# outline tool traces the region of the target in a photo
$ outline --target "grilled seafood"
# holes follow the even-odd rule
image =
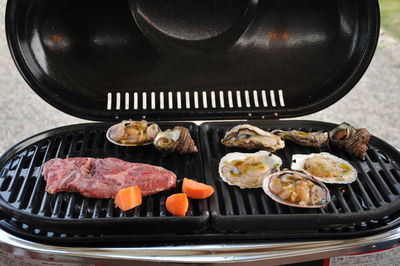
[[[282,161],[279,157],[266,151],[261,151],[254,153],[242,153],[236,152],[228,154],[221,159],[219,166],[219,173],[223,181],[224,181],[231,185],[235,185],[241,188],[252,188],[261,187],[263,180],[268,174],[279,171]]]
[[[271,174],[264,179],[263,184],[263,190],[270,198],[279,203],[290,206],[304,208],[318,208],[327,205],[331,199],[328,188],[323,183],[314,179],[310,176],[303,172],[284,169],[286,170]]]
[[[157,124],[153,123],[149,123],[146,121],[137,121],[125,120],[120,123],[116,124],[109,128],[106,134],[107,139],[111,142],[117,145],[124,146],[133,146],[149,144],[153,141],[157,134],[160,130]]]
[[[361,128],[357,129],[346,123],[343,123],[328,133],[332,142],[337,145],[341,147],[346,149],[346,151],[350,153],[363,160],[365,160],[366,153],[367,149],[367,145],[371,137],[371,135],[366,128]]]
[[[229,130],[225,135],[221,142],[223,145],[231,147],[241,147],[249,149],[259,148],[260,149],[264,149],[271,152],[274,152],[285,147],[285,143],[280,137],[269,132],[267,132],[257,127],[246,124],[242,125],[238,125]]]
[[[357,171],[352,167],[350,163],[344,160],[329,153],[322,152],[317,154],[313,153],[308,155],[302,154],[294,154],[292,163],[291,168],[295,170],[304,170],[311,175],[316,179],[325,183],[340,183],[345,184],[350,183],[356,180],[357,176]]]
[[[282,130],[275,130],[270,133],[276,134],[284,140],[289,140],[294,142],[300,145],[312,147],[321,147],[327,145],[329,141],[328,133],[319,131],[317,132],[307,132],[295,130],[286,131]]]
[[[177,126],[171,129],[164,131],[159,132],[155,138],[153,142],[156,148],[162,151],[168,152],[170,153],[175,152],[180,154],[189,153],[193,153],[198,151],[193,139],[192,138],[188,129],[181,126]]]

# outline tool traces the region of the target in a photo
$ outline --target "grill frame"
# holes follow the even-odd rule
[[[164,221],[158,217],[150,217],[154,223],[150,226],[143,223],[128,221],[128,219],[118,219],[122,221],[106,227],[103,226],[101,232],[97,231],[97,234],[90,234],[90,226],[83,227],[76,231],[76,226],[66,221],[59,223],[52,218],[45,218],[49,222],[43,230],[43,216],[32,223],[31,215],[15,210],[12,206],[10,212],[3,212],[11,207],[7,203],[4,207],[4,199],[0,198],[0,211],[4,214],[12,215],[16,218],[11,219],[5,215],[0,223],[0,228],[8,232],[26,239],[43,243],[70,246],[136,246],[172,243],[224,243],[228,241],[232,243],[240,243],[250,241],[262,241],[268,239],[291,239],[295,238],[310,239],[333,239],[372,235],[378,232],[389,230],[400,224],[400,211],[398,199],[395,206],[389,205],[375,212],[379,219],[374,219],[370,216],[361,223],[354,221],[351,216],[341,219],[342,213],[333,218],[343,221],[350,221],[350,224],[323,226],[304,226],[300,228],[292,224],[297,215],[278,216],[268,219],[268,215],[260,216],[243,215],[239,217],[219,217],[214,205],[219,202],[217,196],[213,195],[210,199],[202,201],[210,208],[205,212],[210,216],[192,217],[182,217],[184,222],[180,223],[179,231],[167,230],[156,231]],[[39,142],[48,137],[61,134],[83,126],[107,128],[111,123],[91,123],[62,127],[38,134],[14,146],[0,158],[0,164],[3,168],[4,162],[19,154],[31,144]],[[237,124],[233,122],[225,123],[205,123],[199,126],[198,137],[194,137],[200,151],[204,176],[207,183],[215,185],[210,178],[211,173],[207,161],[210,157],[208,151],[209,147],[203,140],[204,129],[212,124],[227,127]],[[304,127],[311,124],[315,129],[334,128],[334,124],[315,121],[259,121],[250,123],[264,128],[277,126],[279,128],[300,124]],[[400,154],[396,149],[385,142],[374,137],[371,141],[373,145],[377,143],[385,148],[386,157],[388,152],[396,158],[397,174],[400,174]],[[306,214],[309,218],[314,217],[327,222],[328,218],[319,218],[329,215],[314,215]],[[130,225],[132,229],[122,232],[114,229]],[[161,127],[172,127],[178,124],[172,123],[160,123]],[[273,225],[268,228],[263,227],[260,232],[260,225],[267,222]],[[178,217],[162,217],[175,223]],[[131,225],[139,225],[140,230],[133,230]],[[4,169],[0,170],[0,177],[4,176]],[[98,222],[91,221],[92,228]],[[385,210],[389,210],[390,215],[385,214]],[[196,124],[189,123],[195,128],[197,128]],[[247,224],[251,227],[248,231]],[[186,124],[177,123],[185,126]],[[234,220],[238,221],[235,225]],[[19,166],[23,165],[22,161]],[[185,222],[188,227],[184,226]],[[280,223],[281,227],[277,227]]]

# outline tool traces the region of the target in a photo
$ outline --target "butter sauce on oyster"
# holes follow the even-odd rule
[[[134,146],[151,144],[156,136],[160,129],[158,125],[154,123],[150,123],[146,121],[137,121],[125,120],[121,122],[110,127],[106,133],[106,136],[109,141],[117,145],[124,146]]]
[[[350,163],[344,160],[329,153],[323,152],[318,154],[314,153],[306,155],[307,154],[293,154],[291,168],[295,170],[303,170],[310,174],[316,179],[325,183],[347,184],[352,182],[356,180],[357,176],[357,172]]]
[[[227,182],[228,184],[237,186],[243,189],[246,188],[254,188],[261,187],[264,178],[268,175],[274,172],[279,171],[283,161],[277,156],[266,151],[260,151],[255,153],[244,153],[236,152],[225,155],[221,160],[219,166],[219,173],[223,181]]]
[[[293,207],[308,208],[319,208],[328,204],[331,199],[328,188],[320,181],[313,179],[313,177],[303,172],[286,169],[282,171],[268,175],[263,182],[263,190],[271,199],[279,203]]]
[[[253,149],[257,148],[266,150],[270,152],[274,152],[285,147],[284,141],[278,136],[254,126],[246,124],[241,124],[243,125],[238,125],[227,131],[224,137],[221,141],[223,145],[231,147],[240,147],[249,149]]]

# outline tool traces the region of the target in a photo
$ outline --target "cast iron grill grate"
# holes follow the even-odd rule
[[[290,168],[291,159],[293,154],[300,153],[305,154],[323,152],[328,152],[338,156],[348,161],[357,169],[358,179],[351,184],[328,185],[333,199],[325,208],[313,209],[307,209],[295,208],[279,204],[272,200],[263,193],[262,189],[241,189],[223,182],[218,173],[218,166],[222,157],[228,153],[236,151],[247,152],[255,152],[244,149],[226,147],[220,143],[226,131],[237,124],[229,123],[209,123],[202,125],[201,131],[204,153],[211,155],[204,157],[205,165],[210,167],[205,169],[207,182],[216,187],[216,197],[210,202],[211,224],[215,230],[224,232],[228,229],[249,232],[261,232],[279,230],[298,232],[302,230],[315,230],[319,232],[330,232],[357,231],[388,219],[388,215],[399,211],[400,173],[398,165],[399,155],[397,151],[392,149],[376,138],[371,139],[365,162],[361,161],[338,147],[331,145],[321,148],[302,147],[287,140],[284,149],[275,152],[283,161],[283,168]],[[257,122],[253,124],[268,131],[275,129],[312,131],[323,130],[328,131],[333,128],[332,124],[305,121],[297,122],[293,121],[287,122],[281,121],[277,122]],[[245,217],[245,221],[239,217]]]
[[[283,167],[289,167],[292,154],[328,151],[349,161],[359,172],[358,180],[349,185],[329,185],[333,200],[326,208],[314,209],[299,209],[283,206],[272,201],[258,189],[242,190],[222,182],[217,172],[219,159],[228,152],[239,150],[225,147],[219,143],[226,131],[238,123],[204,123],[199,130],[195,124],[183,124],[189,128],[200,150],[198,154],[185,156],[167,155],[157,152],[150,146],[137,147],[132,150],[110,144],[105,138],[105,131],[110,124],[88,124],[65,127],[42,133],[16,145],[0,159],[0,211],[5,215],[0,222],[1,228],[11,233],[30,240],[53,244],[81,246],[86,245],[93,246],[138,245],[176,243],[222,243],[271,239],[310,238],[328,238],[353,237],[370,234],[391,228],[399,224],[400,156],[397,150],[377,138],[371,140],[366,161],[361,161],[334,146],[319,149],[305,148],[286,141],[286,148],[276,153],[284,162]],[[165,210],[165,198],[170,194],[180,190],[180,182],[176,189],[156,194],[146,198],[140,207],[127,212],[121,212],[113,206],[112,200],[87,199],[76,193],[61,192],[52,196],[45,193],[45,183],[40,173],[43,163],[52,157],[66,158],[77,156],[107,157],[111,156],[130,161],[148,163],[162,166],[175,172],[179,180],[187,175],[215,186],[216,192],[209,200],[191,200],[188,217],[172,217]],[[332,129],[334,125],[320,122],[300,121],[252,122],[263,129],[302,129],[307,131]],[[170,128],[176,125],[171,123],[160,123],[162,128]]]
[[[136,231],[140,232],[153,231],[159,232],[204,231],[208,216],[207,202],[203,200],[190,200],[187,217],[181,218],[172,216],[166,211],[165,200],[171,194],[180,191],[180,181],[185,177],[191,177],[202,181],[203,175],[200,153],[185,155],[167,154],[159,152],[151,145],[136,147],[122,147],[111,144],[105,137],[105,133],[109,125],[85,125],[77,126],[44,138],[27,146],[7,160],[2,168],[0,178],[0,195],[5,202],[2,203],[10,206],[11,216],[17,217],[20,222],[25,222],[38,230],[53,231],[57,233],[106,233],[118,227],[127,227],[128,232]],[[161,166],[174,172],[178,178],[178,184],[176,188],[168,191],[164,191],[144,198],[140,207],[124,212],[115,207],[113,199],[96,199],[83,197],[78,193],[61,192],[51,195],[45,192],[46,182],[41,174],[43,165],[47,160],[54,158],[83,157],[99,158],[114,157],[127,161],[145,163]],[[189,128],[194,139],[198,143],[197,127],[193,124],[182,124]],[[150,225],[142,227],[135,227],[135,223],[142,225],[147,223]],[[158,222],[160,226],[152,229],[153,224]],[[120,217],[129,219],[115,219]]]

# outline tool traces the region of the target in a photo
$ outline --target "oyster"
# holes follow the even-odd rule
[[[304,208],[318,208],[327,205],[331,199],[328,188],[321,182],[312,178],[312,177],[303,172],[286,169],[282,171],[268,175],[263,182],[263,190],[270,198],[279,203],[290,206]]]
[[[150,123],[146,121],[137,121],[125,120],[117,124],[110,127],[106,133],[106,136],[109,141],[117,145],[124,146],[133,146],[150,144],[156,136],[160,130],[158,125],[154,123]]]
[[[246,124],[242,124],[234,127],[227,132],[221,142],[223,145],[231,147],[241,147],[245,148],[250,149],[258,148],[268,150],[266,151],[274,152],[280,149],[284,148],[285,144],[283,140],[278,136],[271,133],[263,130],[257,127]]]
[[[350,163],[344,160],[329,153],[322,152],[318,154],[314,153],[306,155],[307,154],[293,154],[291,168],[295,170],[303,170],[314,177],[316,179],[325,183],[340,183],[344,184],[351,183],[356,180],[357,176],[357,172]]]
[[[367,145],[371,137],[371,135],[367,129],[363,128],[357,129],[346,123],[343,123],[328,133],[332,142],[337,145],[341,147],[346,149],[346,151],[350,153],[363,160],[365,160],[366,153],[367,149]]]
[[[242,153],[236,152],[225,155],[221,160],[219,166],[219,173],[223,181],[224,181],[231,185],[235,185],[241,188],[254,188],[261,187],[264,178],[268,175],[274,172],[279,171],[283,161],[277,156],[267,151],[260,151],[255,153]]]
[[[329,141],[328,133],[326,132],[307,132],[295,130],[286,131],[280,130],[275,130],[270,133],[276,134],[284,140],[289,140],[294,142],[300,145],[312,147],[321,147],[327,145]]]
[[[198,151],[193,139],[192,138],[188,129],[181,126],[177,126],[171,129],[164,131],[159,132],[155,138],[153,142],[156,148],[162,151],[169,152],[175,152],[180,154],[189,153],[193,153]]]

